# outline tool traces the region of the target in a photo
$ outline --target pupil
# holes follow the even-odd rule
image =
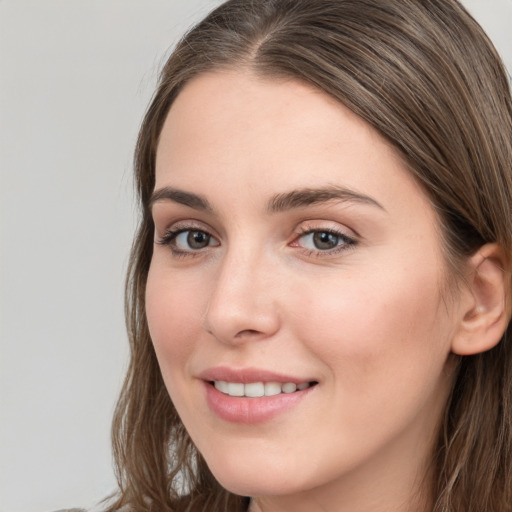
[[[313,239],[315,248],[324,250],[331,249],[337,246],[339,240],[338,236],[332,233],[326,232],[316,232]]]
[[[209,237],[206,233],[199,231],[191,231],[187,238],[187,242],[190,247],[196,249],[200,249],[208,246],[209,242]]]

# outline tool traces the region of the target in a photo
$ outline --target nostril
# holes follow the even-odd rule
[[[248,330],[243,330],[237,333],[235,337],[253,336],[261,334],[259,331],[252,329],[246,329]]]

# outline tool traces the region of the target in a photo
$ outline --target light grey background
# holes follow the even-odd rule
[[[157,72],[169,48],[189,26],[219,1],[211,0],[0,0],[0,219],[1,225],[0,280],[0,512],[43,512],[69,506],[89,506],[115,488],[109,445],[110,419],[126,362],[127,354],[123,320],[122,289],[135,215],[131,176],[131,158],[138,126],[155,84]],[[512,70],[512,0],[468,0],[464,1],[488,31]]]

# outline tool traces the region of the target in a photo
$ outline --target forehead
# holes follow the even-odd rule
[[[281,177],[283,186],[291,177],[302,181],[302,186],[311,186],[322,177],[322,168],[337,167],[340,178],[349,161],[356,166],[363,162],[377,170],[384,159],[393,167],[402,169],[404,175],[409,174],[399,154],[376,130],[337,101],[323,92],[297,81],[260,79],[249,72],[224,71],[200,75],[185,86],[173,104],[165,121],[157,151],[157,188],[161,180],[206,177],[210,168],[218,180],[223,178],[223,171],[238,167],[238,172],[230,176],[246,182],[253,180],[260,186],[262,178],[273,176],[274,183]]]

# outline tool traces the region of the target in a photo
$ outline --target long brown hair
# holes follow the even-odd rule
[[[165,389],[147,328],[144,298],[146,281],[152,254],[154,228],[148,206],[155,179],[155,153],[161,129],[169,108],[183,87],[195,76],[213,69],[244,67],[268,79],[284,77],[306,82],[340,101],[383,135],[400,153],[438,211],[447,260],[455,273],[461,262],[485,243],[496,242],[505,250],[509,264],[512,251],[512,104],[508,80],[501,60],[480,27],[456,0],[230,0],[216,9],[183,38],[163,68],[157,90],[142,125],[135,154],[135,172],[141,212],[140,224],[133,246],[126,288],[126,315],[131,348],[131,362],[113,422],[113,443],[120,493],[111,511],[129,503],[136,510],[167,511],[236,511],[246,509],[248,501],[221,488],[190,440]],[[482,354],[462,357],[432,459],[434,512],[510,512],[512,508],[512,351],[509,328],[498,346]]]

